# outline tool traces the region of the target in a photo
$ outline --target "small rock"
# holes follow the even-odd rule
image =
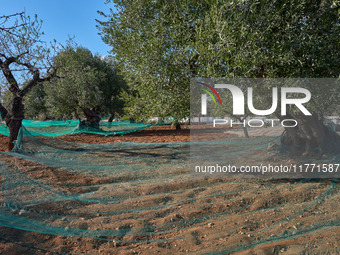
[[[216,224],[213,223],[208,223],[208,227],[212,227]]]

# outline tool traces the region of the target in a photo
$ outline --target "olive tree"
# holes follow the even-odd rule
[[[12,93],[12,98],[9,105],[0,105],[1,114],[6,123],[9,128],[10,133],[9,140],[9,149],[12,149],[14,145],[13,143],[16,139],[24,117],[24,113],[23,98],[40,82],[48,81],[56,75],[56,70],[51,63],[50,51],[40,39],[42,34],[41,29],[42,22],[36,18],[32,19],[24,13],[17,13],[17,14],[2,16],[0,18],[0,62],[2,85],[6,87]]]
[[[186,116],[189,112],[189,79],[195,77],[219,77],[232,78],[236,77],[255,78],[339,78],[340,62],[340,41],[339,2],[326,0],[308,1],[259,1],[255,0],[245,1],[217,1],[182,0],[176,1],[152,0],[112,0],[107,2],[114,4],[116,8],[109,13],[101,13],[104,21],[98,21],[98,26],[104,41],[112,47],[112,52],[129,87],[129,100],[128,110],[130,114],[140,119],[153,116]],[[321,153],[340,151],[340,141],[338,136],[323,124],[323,114],[329,110],[325,108],[333,107],[339,100],[339,86],[332,88],[326,86],[321,88],[322,92],[318,94],[319,99],[312,104],[312,116],[305,116],[289,110],[286,117],[296,119],[299,123],[298,127],[287,129],[282,142],[291,150],[309,153],[311,149],[317,147]],[[265,87],[257,87],[258,92],[263,95],[271,91]],[[263,97],[263,105],[269,100]]]
[[[66,118],[75,117],[79,119],[83,115],[85,115],[89,123],[98,123],[100,118],[97,114],[107,115],[121,112],[122,105],[119,96],[125,84],[122,79],[118,76],[113,64],[112,60],[92,54],[90,50],[80,47],[75,48],[71,47],[58,53],[53,61],[55,65],[60,66],[57,73],[58,77],[48,82],[44,83],[45,99],[45,106],[50,116],[57,118]]]

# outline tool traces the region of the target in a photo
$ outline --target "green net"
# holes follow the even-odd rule
[[[36,121],[24,119],[22,122],[23,127],[30,132],[30,135],[37,136],[57,137],[58,136],[71,134],[84,133],[88,133],[104,135],[122,135],[140,130],[151,127],[153,125],[149,123],[135,123],[128,120],[126,121],[109,122],[104,120],[100,120],[98,128],[93,128],[82,125],[81,126],[79,120],[55,121]],[[4,123],[0,123],[0,134],[4,135],[9,136],[9,132],[7,127]]]
[[[133,246],[152,245],[161,252],[168,247],[176,247],[193,252],[198,249],[204,254],[210,253],[223,254],[249,249],[263,245],[301,238],[326,235],[340,230],[338,204],[340,197],[338,180],[304,179],[276,180],[209,178],[195,178],[190,172],[190,145],[211,146],[222,146],[216,156],[233,162],[237,161],[252,164],[257,160],[274,160],[278,162],[286,162],[293,159],[272,148],[280,142],[280,136],[262,136],[246,139],[230,135],[224,138],[194,143],[134,143],[122,142],[107,144],[96,144],[74,143],[44,136],[37,136],[28,130],[38,123],[31,122],[31,127],[22,128],[15,150],[0,154],[1,166],[0,226],[9,228],[71,238],[78,245],[91,245],[97,249],[104,249],[108,252],[126,252]],[[58,247],[44,247],[44,252],[60,252]],[[41,248],[38,244],[30,246],[32,253]],[[62,253],[72,253],[72,247],[62,249]],[[14,242],[15,238],[7,237],[7,242]],[[62,124],[60,129],[66,128]]]

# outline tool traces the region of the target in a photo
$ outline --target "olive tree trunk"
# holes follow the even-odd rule
[[[5,109],[1,104],[0,108],[1,114],[5,121],[5,122],[9,129],[9,134],[8,149],[9,151],[13,149],[14,147],[14,141],[16,141],[19,133],[19,131],[22,125],[22,121],[24,118],[24,107],[23,102],[22,104],[23,99],[21,96],[15,95],[14,94],[12,104],[9,110]]]
[[[289,152],[298,153],[305,155],[324,154],[331,154],[340,152],[340,136],[333,130],[325,125],[323,121],[322,117],[315,115],[310,116],[289,114],[291,115],[286,116],[290,119],[295,119],[299,124],[295,127],[286,127],[283,135],[281,141],[283,148]],[[284,125],[294,125],[294,121],[286,121]]]
[[[112,112],[108,120],[109,123],[112,123],[115,117],[115,113],[113,112]]]
[[[84,108],[83,111],[86,118],[86,120],[81,122],[80,121],[81,126],[89,127],[90,128],[99,129],[99,123],[101,119],[100,117],[95,111],[88,108]]]

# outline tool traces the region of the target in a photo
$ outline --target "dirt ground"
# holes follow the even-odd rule
[[[173,127],[169,125],[162,126],[157,126],[135,132],[126,134],[125,135],[107,136],[92,134],[84,134],[86,133],[72,135],[68,135],[59,137],[59,139],[72,142],[89,143],[95,143],[100,144],[116,142],[126,142],[149,143],[153,143],[176,142],[190,142],[190,130],[188,126],[181,126],[182,130],[177,130]]]
[[[340,254],[340,236],[339,209],[340,197],[338,180],[317,180],[285,179],[269,180],[247,179],[219,179],[215,178],[193,179],[185,166],[168,168],[166,173],[158,172],[148,181],[127,182],[114,176],[94,176],[87,174],[82,175],[66,171],[60,168],[56,169],[23,159],[15,159],[5,155],[0,155],[1,161],[7,164],[15,164],[24,175],[57,188],[61,188],[68,192],[83,194],[94,192],[107,196],[120,197],[129,193],[129,197],[118,204],[105,204],[99,207],[94,204],[79,203],[71,208],[67,202],[46,204],[43,208],[35,207],[31,211],[48,213],[52,216],[72,214],[82,215],[83,211],[96,213],[90,217],[85,215],[76,219],[72,222],[67,222],[62,216],[52,219],[57,224],[72,228],[95,230],[96,228],[114,230],[125,234],[114,236],[100,236],[96,238],[80,236],[48,234],[6,227],[6,219],[0,218],[0,254],[151,254],[295,254]],[[102,144],[117,142],[160,143],[190,142],[190,130],[184,126],[179,131],[170,126],[159,126],[121,136],[105,136],[86,134],[69,135],[58,138],[69,142]],[[0,150],[7,150],[7,137],[0,136]],[[216,138],[234,134],[233,130],[211,134]],[[108,215],[103,212],[116,212],[126,210],[126,212]],[[114,192],[109,188],[116,184]],[[144,231],[149,228],[149,237]]]

